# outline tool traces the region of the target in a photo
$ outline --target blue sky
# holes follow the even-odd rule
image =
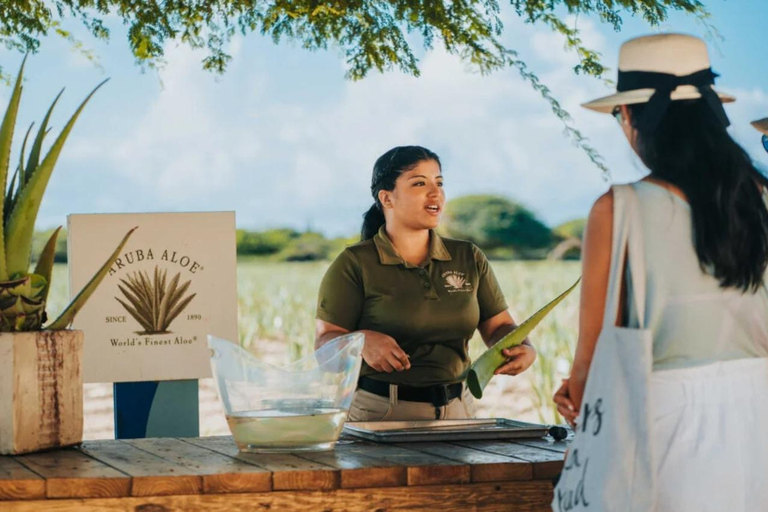
[[[399,72],[375,73],[358,83],[344,80],[344,63],[335,51],[309,52],[289,43],[278,46],[256,34],[235,40],[230,50],[234,59],[224,77],[201,71],[202,54],[170,42],[166,47],[167,66],[159,72],[143,71],[133,63],[121,26],[112,19],[113,37],[108,44],[81,37],[99,57],[101,68],[97,68],[56,37],[44,40],[40,52],[28,60],[20,127],[41,119],[60,86],[67,88],[53,121],[55,135],[79,102],[105,76],[112,79],[90,102],[63,152],[38,218],[39,229],[65,223],[68,213],[235,210],[239,226],[256,229],[282,226],[316,229],[335,236],[357,232],[362,214],[372,202],[368,188],[372,164],[381,153],[398,144],[422,144],[441,155],[449,198],[471,193],[501,193],[525,204],[551,225],[586,215],[592,201],[609,186],[597,168],[562,133],[562,127],[541,98],[511,70],[481,77],[456,58],[437,50],[421,55],[422,76],[414,79]],[[734,137],[764,166],[768,160],[749,121],[768,115],[768,69],[763,62],[768,43],[768,3],[764,0],[715,0],[707,3],[724,41],[709,42],[713,69],[721,75],[717,87],[737,96],[738,101],[727,107]],[[577,126],[603,155],[616,182],[639,179],[645,173],[611,118],[580,109],[578,104],[610,92],[601,81],[572,74],[575,57],[564,51],[562,39],[547,30],[526,25],[507,12],[505,41],[516,49],[576,119]],[[587,18],[575,19],[587,44],[603,53],[605,65],[615,68],[620,43],[628,38],[656,31],[704,34],[703,28],[690,18],[675,14],[661,29],[650,29],[643,21],[627,19],[621,33]],[[16,72],[22,56],[5,52],[1,62],[6,72]],[[0,87],[0,104],[6,105],[10,90]]]

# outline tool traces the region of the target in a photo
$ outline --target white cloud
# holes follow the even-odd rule
[[[590,202],[608,187],[598,170],[562,133],[563,127],[550,111],[547,103],[512,69],[487,76],[469,72],[459,59],[437,50],[424,56],[420,79],[393,73],[373,75],[358,83],[342,82],[340,66],[320,72],[296,70],[296,83],[279,82],[248,41],[236,41],[237,56],[226,76],[218,80],[200,69],[201,53],[182,48],[168,47],[167,66],[161,73],[164,87],[145,104],[135,104],[137,121],[122,134],[79,133],[68,153],[88,169],[89,180],[106,185],[80,211],[236,209],[240,225],[252,227],[289,225],[300,228],[308,226],[335,234],[354,232],[372,200],[368,190],[372,165],[381,153],[398,144],[422,144],[436,151],[443,159],[448,195],[454,197],[469,193],[501,193],[527,204],[551,224],[587,214]],[[530,52],[520,52],[576,120],[576,125],[603,154],[617,182],[635,179],[644,173],[611,116],[595,114],[578,107],[582,102],[608,93],[604,84],[593,78],[575,76],[572,69],[577,57],[563,50],[563,37],[519,23],[520,37],[530,36]],[[738,91],[743,98],[730,112],[738,135],[749,119],[768,114],[768,101],[764,90]],[[585,44],[604,53],[606,65],[615,63],[615,52],[591,22],[581,21],[580,26]],[[314,87],[331,89],[333,93],[316,102],[303,99],[301,94],[275,94],[283,89],[307,91]]]

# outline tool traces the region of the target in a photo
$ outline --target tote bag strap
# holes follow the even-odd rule
[[[646,272],[644,258],[644,247],[642,226],[637,195],[632,185],[616,185],[612,187],[613,197],[613,225],[610,269],[603,328],[613,326],[618,313],[620,303],[622,283],[624,279],[624,263],[628,256],[628,266],[632,281],[633,298],[640,329],[645,328]]]

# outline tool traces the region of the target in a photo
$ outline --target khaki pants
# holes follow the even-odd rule
[[[364,421],[380,421],[391,420],[396,421],[448,419],[467,419],[474,418],[476,414],[476,405],[473,397],[465,385],[460,398],[455,398],[443,407],[437,407],[429,403],[422,402],[400,401],[397,396],[397,385],[390,384],[390,397],[384,397],[359,389],[355,392],[349,413],[349,421],[355,422]]]

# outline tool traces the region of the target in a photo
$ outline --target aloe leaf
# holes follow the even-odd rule
[[[59,226],[54,232],[49,239],[43,249],[35,268],[34,273],[43,277],[46,281],[46,286],[42,294],[42,298],[45,303],[50,289],[51,277],[55,256],[56,244],[61,228]]]
[[[23,61],[6,111],[0,129],[0,184],[4,193],[6,187],[8,171],[10,163],[10,157],[13,135],[21,97],[24,66],[26,61],[26,55]],[[0,281],[4,281],[8,279],[9,274],[4,250],[5,244],[5,235],[3,226],[0,226],[0,260]],[[6,215],[0,215],[3,219]]]
[[[471,366],[467,375],[467,384],[473,396],[481,399],[485,387],[493,376],[495,370],[508,359],[502,354],[502,350],[521,344],[529,334],[564,298],[570,294],[580,281],[580,277],[573,285],[526,320],[516,328],[483,353]]]
[[[67,328],[72,322],[75,316],[95,290],[109,271],[111,266],[117,258],[130,237],[138,227],[134,227],[125,235],[118,246],[99,270],[53,323],[46,327],[47,330],[59,330]]]
[[[22,175],[25,178],[21,181],[22,186],[26,184],[39,165],[43,141],[48,132],[47,126],[53,111],[56,105],[65,90],[63,88],[56,97],[47,112],[38,131],[32,147],[30,153],[27,163],[26,170]]]
[[[3,212],[6,214],[11,211],[15,202],[15,197],[13,191],[15,187],[16,181],[18,176],[19,170],[17,169],[14,173],[8,190],[6,193],[3,206]],[[4,225],[7,219],[3,219]]]
[[[17,170],[21,178],[21,182],[23,182],[23,178],[25,174],[24,157],[26,153],[26,147],[32,130],[34,126],[34,122],[30,124],[23,141],[19,159],[19,166]],[[13,191],[13,184],[9,187],[9,191]],[[19,184],[19,189],[21,186]]]
[[[106,79],[96,87],[84,100],[70,119],[52,146],[23,189],[9,218],[5,235],[5,256],[8,273],[23,272],[27,270],[30,259],[31,241],[35,222],[46,187],[62,149],[75,123],[85,106],[95,93],[106,81]]]

